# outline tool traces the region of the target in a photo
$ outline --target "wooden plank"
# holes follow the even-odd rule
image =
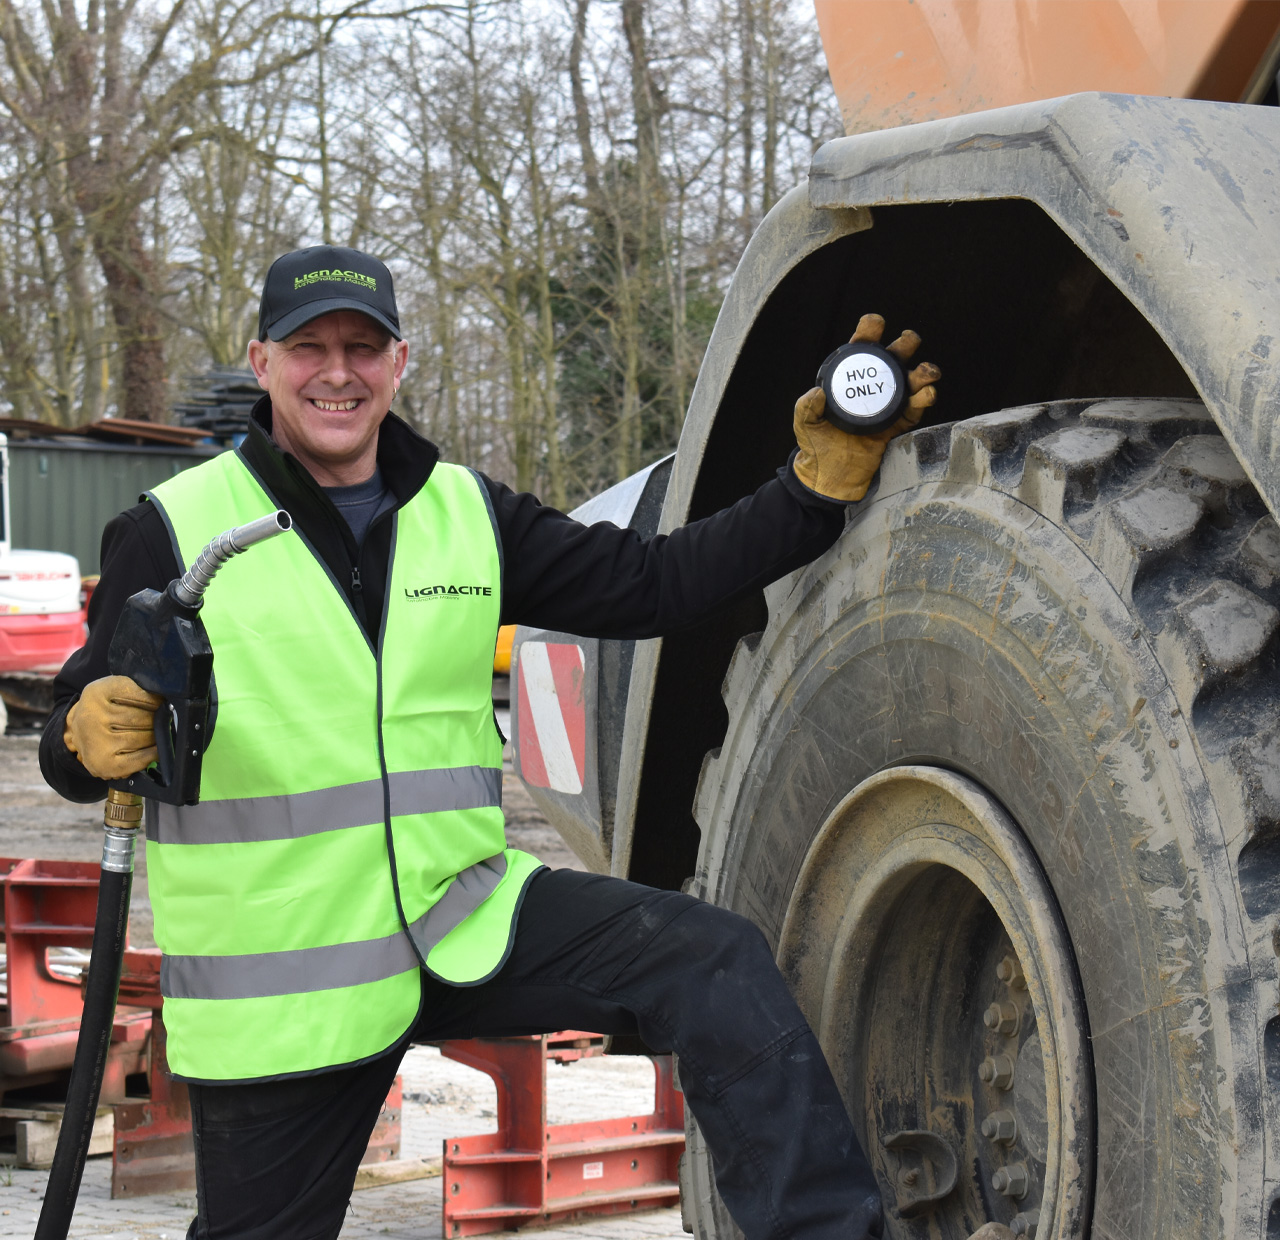
[[[44,1169],[52,1165],[62,1121],[61,1115],[55,1112],[45,1112],[45,1118],[17,1120],[14,1125],[16,1165],[24,1169]],[[90,1156],[112,1153],[114,1139],[114,1117],[111,1107],[100,1107],[94,1124],[88,1152]]]
[[[363,1165],[358,1169],[354,1189],[374,1188],[407,1181],[441,1176],[442,1160],[438,1158],[401,1159]]]

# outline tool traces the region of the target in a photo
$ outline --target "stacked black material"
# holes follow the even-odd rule
[[[175,422],[181,425],[201,429],[215,439],[229,441],[246,433],[249,416],[253,406],[262,393],[251,370],[225,368],[211,370],[188,380],[180,400],[173,406]]]

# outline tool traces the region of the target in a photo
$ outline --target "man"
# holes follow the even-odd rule
[[[436,449],[388,411],[407,364],[389,271],[368,254],[320,246],[278,258],[266,278],[250,362],[264,391],[243,446],[166,482],[107,526],[87,645],[64,666],[40,754],[46,779],[65,796],[87,802],[154,759],[153,715],[161,700],[107,670],[106,653],[123,600],[141,588],[162,589],[216,532],[284,507],[295,528],[224,567],[202,612],[215,653],[216,713],[198,807],[149,807],[147,857],[173,1070],[190,1082],[200,1211],[188,1234],[206,1240],[303,1240],[338,1236],[359,1159],[406,1045],[416,1041],[579,1028],[641,1035],[654,1050],[677,1052],[685,1097],[711,1148],[719,1191],[749,1240],[856,1240],[881,1234],[880,1196],[827,1067],[760,934],[748,921],[685,895],[575,871],[552,871],[504,844],[500,803],[501,741],[491,715],[489,677],[497,625],[516,621],[590,636],[644,639],[690,623],[820,555],[840,535],[846,503],[864,496],[889,438],[913,425],[933,401],[937,367],[915,366],[907,415],[879,437],[849,437],[823,421],[820,388],[796,404],[797,452],[776,478],[728,510],[649,542],[610,525],[588,527],[473,472],[440,462]],[[906,362],[920,342],[908,331],[888,348]],[[855,338],[878,341],[884,322],[866,315]],[[451,596],[419,591],[423,584],[466,584]]]

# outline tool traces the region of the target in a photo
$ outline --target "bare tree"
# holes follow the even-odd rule
[[[456,457],[569,505],[673,447],[699,363],[730,274],[754,227],[838,124],[810,13],[800,0],[561,0],[561,7],[524,7],[516,0],[355,0],[312,0],[293,11],[264,0],[179,0],[165,10],[140,8],[137,0],[0,0],[0,173],[0,370],[10,411],[71,422],[112,409],[134,416],[164,417],[167,362],[191,369],[240,363],[265,265],[293,245],[336,240],[376,252],[392,266],[414,361],[397,406]]]
[[[99,266],[121,356],[122,407],[126,416],[161,421],[168,416],[163,324],[160,308],[163,280],[145,240],[144,212],[156,197],[167,160],[203,136],[195,128],[197,100],[220,82],[220,71],[246,50],[264,45],[284,19],[267,5],[234,5],[217,0],[205,12],[182,0],[160,16],[119,0],[91,0],[83,10],[69,3],[46,4],[36,11],[24,11],[12,0],[0,0],[0,33],[8,72],[0,82],[0,104],[34,144],[59,211],[78,213]],[[308,53],[288,46],[235,85],[249,86]],[[174,50],[178,31],[187,37],[180,53]]]
[[[171,314],[177,325],[197,338],[204,357],[216,367],[243,367],[247,342],[255,332],[258,290],[267,265],[275,255],[292,246],[303,227],[295,200],[302,191],[296,180],[282,173],[277,165],[291,100],[275,81],[261,81],[235,90],[219,83],[209,86],[198,103],[199,126],[207,138],[191,145],[173,161],[169,187],[183,211],[168,281],[177,284],[177,300]]]

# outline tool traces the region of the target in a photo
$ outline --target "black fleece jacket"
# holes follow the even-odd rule
[[[787,466],[750,496],[710,517],[650,539],[607,523],[588,526],[482,475],[496,517],[503,559],[501,623],[518,623],[590,637],[648,638],[686,627],[817,557],[834,542],[844,525],[845,506],[809,493]],[[181,571],[162,518],[154,504],[143,502],[114,518],[103,531],[101,580],[90,603],[88,644],[69,658],[55,681],[55,707],[42,736],[39,761],[47,782],[63,796],[82,803],[104,798],[107,785],[88,774],[63,742],[66,713],[88,683],[108,674],[107,652],[124,600],[141,589],[161,589]],[[271,404],[265,396],[255,407],[246,439],[237,451],[280,507],[286,509],[346,594],[374,644],[379,630],[390,551],[392,509],[375,520],[360,547],[330,499],[295,457],[279,450],[271,439]],[[408,502],[426,482],[439,457],[437,448],[392,414],[379,430],[378,463],[398,508]]]

